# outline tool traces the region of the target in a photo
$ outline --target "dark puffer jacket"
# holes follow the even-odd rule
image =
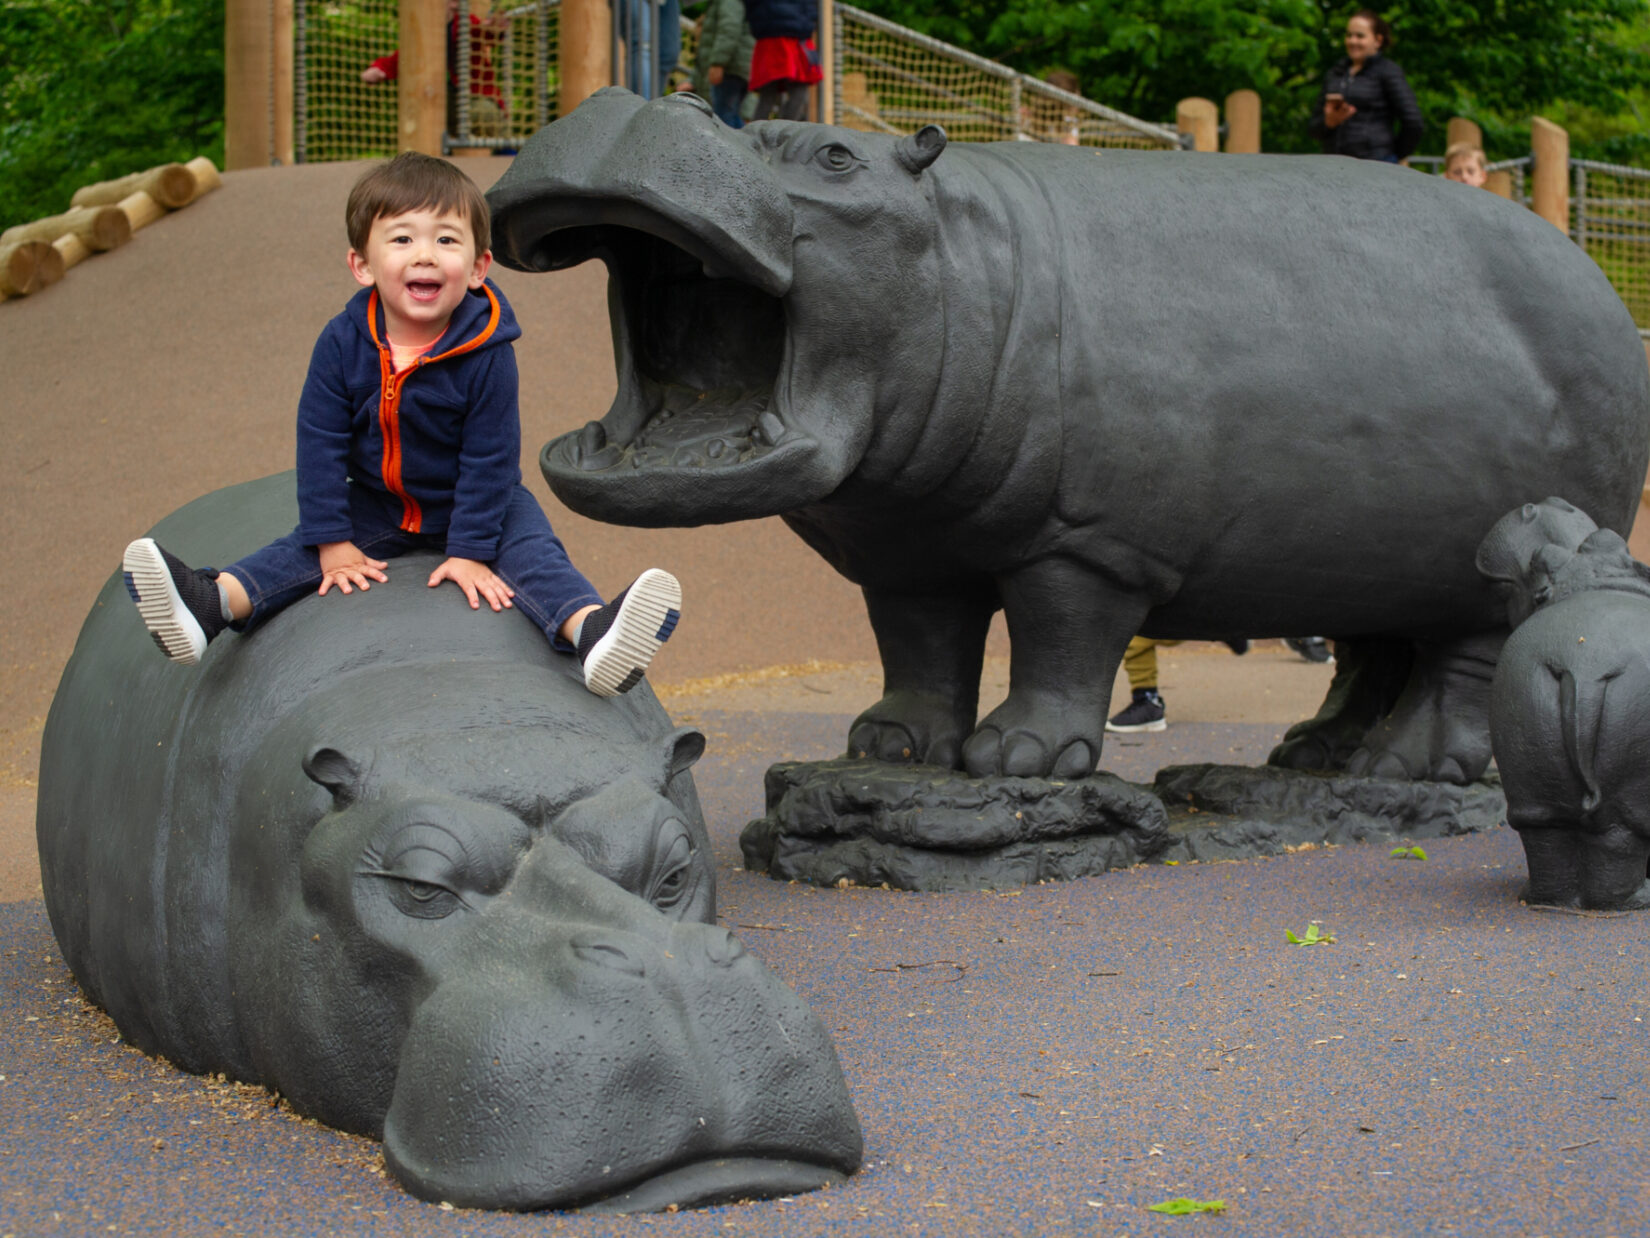
[[[1399,65],[1378,54],[1367,59],[1359,73],[1352,73],[1350,59],[1342,57],[1327,74],[1310,122],[1309,132],[1321,142],[1324,153],[1345,155],[1366,159],[1402,159],[1412,154],[1418,145],[1425,125],[1417,101]],[[1340,93],[1357,111],[1339,127],[1331,128],[1324,123],[1324,99],[1330,93]]]
[[[745,0],[745,16],[754,39],[785,37],[805,40],[814,34],[818,21],[818,0]]]

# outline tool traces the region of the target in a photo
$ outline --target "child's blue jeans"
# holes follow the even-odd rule
[[[572,646],[557,635],[561,626],[578,609],[605,601],[570,561],[537,501],[523,485],[513,487],[493,570],[516,593],[512,603],[532,619],[560,651],[571,651]],[[318,548],[303,543],[296,528],[292,533],[226,567],[245,587],[254,609],[247,620],[232,626],[247,631],[317,588],[322,577]],[[363,485],[349,485],[353,543],[368,556],[387,560],[418,549],[445,551],[445,534],[406,533],[399,528],[400,502]]]

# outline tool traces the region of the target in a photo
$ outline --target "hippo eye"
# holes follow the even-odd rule
[[[693,887],[693,849],[690,841],[684,832],[676,834],[656,867],[657,874],[651,884],[647,898],[660,910],[669,911],[681,903],[691,894]]]
[[[462,905],[462,901],[456,894],[442,886],[422,881],[391,877],[390,882],[390,899],[403,914],[420,919],[441,919],[453,913]]]
[[[815,155],[815,160],[830,172],[843,173],[851,171],[863,163],[848,147],[833,142],[821,148]]]

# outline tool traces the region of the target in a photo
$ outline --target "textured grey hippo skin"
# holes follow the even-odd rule
[[[1650,908],[1650,577],[1650,568],[1633,560],[1622,540],[1561,499],[1550,499],[1512,511],[1492,529],[1479,553],[1479,570],[1505,590],[1509,620],[1517,625],[1502,650],[1492,687],[1490,718],[1494,753],[1506,794],[1508,821],[1522,836],[1530,879],[1522,897],[1533,903],[1617,910]]]
[[[490,193],[499,259],[522,270],[553,270],[597,257],[608,263],[619,393],[604,418],[545,446],[540,465],[559,497],[586,515],[630,525],[689,525],[779,514],[836,569],[862,587],[885,671],[885,695],[852,725],[849,753],[962,768],[975,775],[1080,776],[1096,768],[1112,678],[1129,637],[1198,638],[1325,634],[1343,642],[1342,677],[1317,719],[1295,730],[1272,759],[1284,765],[1467,783],[1488,765],[1487,689],[1505,618],[1472,559],[1482,534],[1509,507],[1561,492],[1625,534],[1650,455],[1650,378],[1634,324],[1596,265],[1552,226],[1492,195],[1354,159],[1090,151],[1036,143],[952,144],[933,126],[907,138],[772,121],[732,132],[684,95],[651,102],[606,90],[534,136]],[[1003,609],[1012,641],[1011,693],[977,721],[977,687],[988,620]]]
[[[194,1072],[219,1071],[278,1090],[301,1112],[340,1128],[383,1138],[390,1169],[413,1194],[472,1206],[653,1208],[794,1191],[836,1180],[858,1166],[862,1140],[831,1040],[796,995],[715,924],[712,857],[688,767],[704,747],[698,731],[674,728],[645,685],[609,701],[585,691],[574,659],[555,653],[525,617],[471,610],[457,589],[425,587],[436,557],[418,554],[392,562],[389,583],[359,594],[306,598],[248,637],[221,636],[197,669],[174,666],[156,652],[117,574],[101,592],[65,671],[43,735],[37,831],[47,906],[56,936],[77,979],[132,1043]],[[155,536],[190,562],[227,562],[295,524],[291,473],[208,495],[161,522]]]

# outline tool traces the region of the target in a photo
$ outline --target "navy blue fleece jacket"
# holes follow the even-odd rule
[[[353,539],[346,484],[364,485],[390,496],[402,509],[401,529],[444,537],[447,555],[488,562],[495,558],[510,491],[520,481],[518,379],[511,343],[521,334],[509,305],[490,280],[466,295],[439,341],[412,368],[394,373],[376,289],[362,289],[323,330],[317,342],[299,404],[297,436],[297,485],[302,539],[312,545]]]

